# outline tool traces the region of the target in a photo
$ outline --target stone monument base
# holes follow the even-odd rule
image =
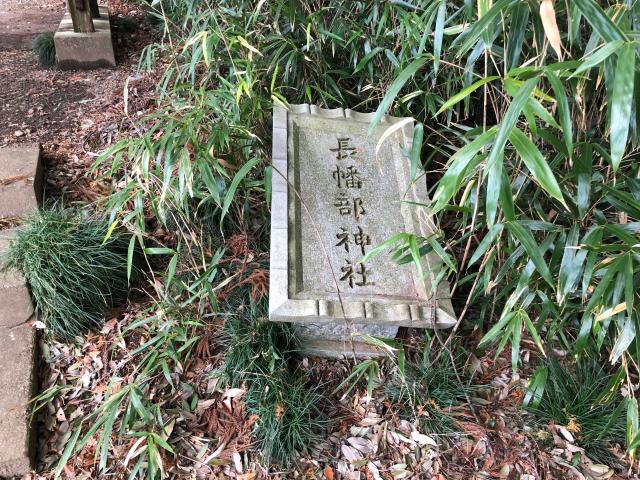
[[[371,358],[385,356],[386,351],[366,341],[364,335],[392,340],[397,336],[398,327],[390,325],[360,324],[350,324],[346,323],[340,324],[336,323],[306,324],[301,323],[295,324],[296,333],[301,342],[302,353],[317,356],[339,358],[349,358],[354,356],[358,358]]]
[[[89,33],[82,33],[74,32],[71,16],[67,10],[54,37],[58,67],[65,70],[76,69],[86,69],[112,67],[116,65],[112,41],[108,7],[100,6],[100,18],[93,20],[95,32]]]

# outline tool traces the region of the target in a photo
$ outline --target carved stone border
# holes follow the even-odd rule
[[[295,212],[295,182],[292,166],[289,162],[288,133],[293,117],[306,115],[327,118],[346,118],[356,122],[369,124],[373,118],[374,113],[361,113],[346,109],[323,109],[314,105],[289,105],[289,110],[277,106],[273,107],[272,180],[272,194],[269,317],[271,321],[319,324],[343,320],[360,324],[377,324],[423,328],[427,327],[448,328],[455,324],[456,319],[451,303],[448,281],[441,282],[436,289],[436,299],[426,299],[422,302],[382,301],[361,301],[313,299],[291,299],[289,288],[292,274],[288,268],[290,264],[295,264],[295,248],[289,248],[290,243],[295,241],[293,229],[289,222],[289,212],[296,213],[299,219],[304,218],[305,212]],[[403,202],[400,209],[408,231],[427,238],[436,229],[427,209]],[[426,203],[428,199],[426,182],[412,182],[405,199],[410,202]],[[410,152],[413,139],[413,122],[407,122],[386,141],[400,138],[406,150]],[[432,271],[430,265],[441,265],[440,259],[432,253],[423,257],[424,272]],[[390,126],[406,119],[386,116],[381,119],[381,124]],[[408,161],[400,164],[405,165],[403,175],[409,183],[410,174]],[[420,284],[425,284],[425,292],[431,287],[422,279]]]

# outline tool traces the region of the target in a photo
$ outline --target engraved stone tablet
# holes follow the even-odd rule
[[[386,116],[369,136],[368,130],[372,116],[341,109],[326,110],[304,104],[290,106],[289,111],[275,106],[273,116],[273,145],[270,320],[296,323],[308,352],[335,355],[352,352],[363,355],[374,354],[376,349],[366,346],[358,334],[393,338],[399,326],[445,328],[454,325],[455,319],[446,282],[433,286],[440,273],[441,261],[434,253],[423,257],[423,276],[419,275],[413,263],[398,265],[384,252],[363,260],[366,253],[397,233],[408,232],[425,238],[433,235],[434,228],[427,209],[414,203],[426,204],[428,199],[424,179],[411,182],[409,157],[412,143],[413,121]],[[399,126],[381,142],[382,137],[395,123]]]

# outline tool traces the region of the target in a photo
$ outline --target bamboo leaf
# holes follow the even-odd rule
[[[401,120],[390,125],[382,134],[376,144],[375,151],[376,155],[378,154],[382,146],[386,140],[399,130],[409,124],[413,123],[415,119],[408,117]]]
[[[506,15],[507,13],[514,4],[518,3],[517,0],[498,0],[488,11],[484,13],[480,19],[467,31],[455,39],[452,46],[454,48],[458,43],[462,43],[456,53],[456,57],[460,57],[472,48],[489,27],[499,16]]]
[[[635,453],[634,451],[637,446],[636,441],[640,439],[639,430],[638,405],[636,397],[630,396],[627,399],[627,409],[626,432],[626,442],[628,451],[633,458]],[[631,447],[633,443],[635,446]]]
[[[634,91],[634,77],[636,54],[634,45],[626,45],[619,54],[615,74],[611,110],[611,132],[610,136],[611,152],[611,160],[614,171],[618,169],[626,148],[628,137]]]
[[[172,257],[169,264],[167,272],[167,278],[165,288],[168,290],[171,284],[174,277],[177,265],[177,261],[178,261],[179,256],[176,252]]]
[[[468,265],[469,266],[473,265],[476,261],[480,259],[502,231],[505,225],[502,224],[495,224],[484,237],[478,246],[476,250],[470,259]]]
[[[127,262],[127,278],[129,282],[131,280],[131,276],[133,265],[133,259],[135,250],[135,246],[136,236],[132,235],[130,239],[128,247]]]
[[[581,65],[568,77],[571,78],[577,76],[590,69],[601,64],[607,58],[618,51],[625,43],[622,39],[605,43],[602,47],[583,57]]]
[[[631,254],[627,254],[627,258],[625,264],[624,278],[625,284],[625,301],[627,314],[630,319],[633,316],[634,308],[635,286],[634,288],[634,273],[633,258]]]
[[[503,215],[506,221],[510,221],[515,220],[516,215],[513,201],[513,197],[512,186],[509,179],[507,175],[506,169],[503,169],[503,174],[502,185],[500,193],[500,204],[502,208]]]
[[[424,134],[424,125],[421,123],[417,123],[414,128],[412,144],[411,155],[410,174],[410,178],[412,182],[416,180],[417,173],[419,165],[421,165],[421,156]]]
[[[386,114],[400,91],[409,79],[414,76],[417,71],[424,66],[427,60],[426,57],[420,57],[412,62],[395,78],[377,109],[368,131],[370,135],[385,114]]]
[[[536,328],[532,321],[527,313],[523,311],[521,314],[523,318],[525,326],[531,335],[534,342],[542,354],[546,357],[546,354],[543,346],[541,337],[540,337]]]
[[[226,193],[223,204],[222,209],[220,221],[220,227],[222,229],[223,221],[233,200],[235,196],[235,193],[240,183],[252,168],[259,163],[260,159],[256,157],[250,160],[243,165],[238,171],[234,177]]]
[[[440,114],[466,98],[472,93],[480,87],[501,77],[497,76],[488,76],[479,80],[465,88],[460,91],[447,100],[440,108],[434,116],[436,116]]]
[[[548,284],[553,287],[551,275],[543,255],[530,232],[517,222],[508,222],[506,225],[510,233],[517,238],[529,256],[539,274],[543,277]]]
[[[585,19],[590,23],[593,28],[605,41],[610,42],[618,40],[626,40],[626,36],[618,26],[611,20],[600,6],[593,0],[574,0],[575,4],[582,13]]]
[[[522,311],[513,317],[512,322],[512,329],[511,352],[512,370],[516,373],[518,365],[520,354],[520,346],[522,326],[522,317],[523,313]]]
[[[379,254],[383,251],[392,247],[400,242],[407,242],[409,237],[408,233],[398,233],[386,240],[382,243],[367,251],[367,253],[358,261],[365,262],[371,258]]]
[[[517,67],[519,63],[525,36],[527,32],[527,26],[529,19],[530,12],[528,4],[524,2],[518,2],[514,7],[511,16],[510,29],[509,34],[507,37],[507,55],[506,59],[507,65],[507,71]]]
[[[510,323],[511,319],[515,316],[515,312],[509,312],[502,317],[485,335],[478,344],[478,348],[481,348],[487,345],[497,338],[499,334],[506,325]]]
[[[488,164],[487,169],[488,169],[486,191],[486,219],[487,225],[491,228],[494,224],[497,214],[497,208],[501,190],[504,170],[504,156],[503,152],[501,152],[492,163]]]
[[[555,51],[559,60],[562,61],[563,57],[562,52],[562,46],[559,29],[558,28],[554,6],[554,2],[551,0],[542,0],[540,3],[540,7],[539,11],[541,20],[543,25],[544,31],[550,44]]]
[[[534,408],[538,407],[542,398],[547,380],[548,376],[548,367],[539,367],[534,373],[534,374],[530,380],[527,392],[523,400],[523,406],[530,406]]]
[[[353,72],[354,75],[361,71],[373,58],[376,55],[383,50],[385,50],[381,47],[376,47],[369,52],[360,60],[356,66],[356,67]]]
[[[427,240],[432,249],[441,260],[448,266],[451,271],[456,271],[455,261],[444,249],[439,243],[436,238],[431,237]]]
[[[442,44],[446,11],[446,7],[447,3],[446,0],[441,0],[438,8],[434,33],[434,60],[433,62],[434,72],[437,73],[439,69],[441,52],[442,50]]]
[[[71,436],[67,442],[63,453],[59,459],[54,472],[54,478],[59,478],[66,465],[74,451],[76,445],[79,437],[82,431],[81,424],[76,426],[74,433]]]
[[[417,272],[418,278],[422,279],[424,275],[419,250],[417,243],[417,239],[415,235],[411,235],[409,238],[409,247],[414,264]]]
[[[573,139],[571,113],[565,89],[558,77],[552,71],[547,70],[546,75],[553,89],[557,104],[560,121],[562,127],[563,135],[569,156],[572,157],[573,147]]]
[[[436,213],[444,208],[459,189],[464,177],[471,165],[478,165],[479,159],[473,161],[478,153],[491,139],[496,133],[496,129],[491,129],[478,136],[475,140],[461,148],[452,156],[449,162],[448,167],[444,175],[440,180],[433,198],[434,203],[432,209],[433,213]]]
[[[487,171],[491,172],[494,167],[495,162],[498,162],[503,154],[503,150],[506,142],[520,115],[527,101],[537,84],[538,78],[534,77],[526,81],[517,93],[513,98],[503,118],[487,160]],[[490,228],[493,224],[494,218],[487,214],[487,223]]]
[[[523,132],[516,128],[512,128],[509,139],[538,184],[550,195],[554,198],[565,204],[559,185],[551,169],[541,153],[535,145]]]
[[[615,364],[618,360],[626,351],[636,337],[636,330],[635,319],[631,317],[627,317],[611,351],[610,358],[610,363]]]

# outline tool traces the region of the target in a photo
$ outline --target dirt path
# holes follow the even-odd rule
[[[89,200],[95,197],[84,175],[98,152],[116,138],[123,121],[122,96],[125,80],[129,75],[138,80],[129,83],[133,85],[145,84],[145,79],[136,75],[137,54],[143,46],[150,42],[152,33],[144,21],[144,13],[118,0],[109,0],[115,51],[118,64],[116,68],[85,71],[64,71],[38,68],[36,57],[31,53],[31,41],[38,33],[55,31],[65,10],[64,0],[0,0],[0,147],[22,143],[38,143],[42,145],[46,171],[46,193],[56,196],[66,194],[74,199]],[[122,34],[118,27],[125,17],[133,17],[137,30]],[[137,93],[133,92],[134,105]]]
[[[15,50],[19,49],[26,50],[30,49],[31,39],[39,33],[55,31],[64,11],[64,0],[1,0],[0,5],[0,51]]]

